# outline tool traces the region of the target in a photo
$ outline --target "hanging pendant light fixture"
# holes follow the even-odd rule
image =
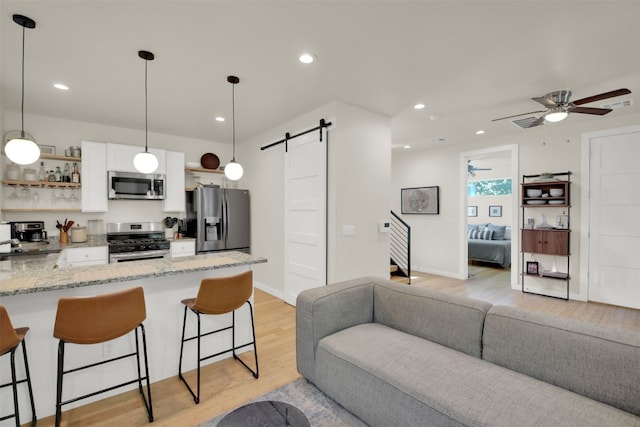
[[[232,84],[232,136],[233,152],[232,161],[225,166],[224,170],[225,176],[229,179],[234,181],[238,180],[242,177],[243,173],[243,168],[240,164],[236,162],[235,157],[235,85],[239,83],[239,78],[235,76],[228,76],[227,81]]]
[[[145,60],[145,151],[135,155],[133,162],[135,169],[142,173],[153,173],[158,167],[158,158],[153,154],[148,152],[148,116],[147,112],[148,108],[147,93],[147,67],[148,61],[154,60],[154,54],[148,51],[141,51],[137,52],[139,57]]]
[[[7,156],[12,162],[23,165],[34,163],[40,156],[40,148],[28,135],[24,130],[24,72],[25,68],[24,64],[25,40],[25,29],[28,28],[32,29],[36,27],[35,21],[23,15],[13,14],[13,21],[22,27],[22,75],[21,96],[22,100],[21,105],[21,130],[18,136],[10,139],[5,146],[5,152]]]

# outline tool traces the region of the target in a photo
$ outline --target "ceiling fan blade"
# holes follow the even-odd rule
[[[548,108],[551,108],[559,106],[556,102],[549,98],[545,97],[536,97],[531,99],[539,103]]]
[[[525,115],[541,113],[546,112],[546,110],[542,110],[540,111],[536,111],[525,113],[508,116],[495,119],[491,120],[492,122],[501,120],[508,119]]]
[[[529,125],[528,128],[535,127],[544,124],[544,115],[540,117],[534,122]]]
[[[623,88],[616,90],[612,91],[603,93],[596,95],[580,99],[572,102],[575,105],[580,105],[606,99],[623,95],[630,94],[631,92],[629,89]]]
[[[604,115],[612,111],[611,109],[600,108],[580,107],[574,107],[568,110],[570,111],[568,112],[573,113],[591,114],[594,115]]]

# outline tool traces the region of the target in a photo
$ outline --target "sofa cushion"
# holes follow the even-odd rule
[[[460,425],[477,426],[600,426],[607,425],[626,426],[637,425],[640,419],[627,413],[579,395],[423,339],[379,324],[360,324],[328,336],[319,341],[316,358],[316,385],[340,404],[372,426]]]
[[[491,362],[611,405],[640,416],[640,337],[636,332],[605,328],[600,325],[590,324],[505,306],[494,306],[489,312],[485,321],[483,358]]]
[[[377,283],[374,288],[374,321],[404,332],[424,338],[476,357],[481,357],[482,345],[482,334],[484,319],[491,305],[486,302],[450,295],[427,289],[400,285],[393,283],[385,284]]]

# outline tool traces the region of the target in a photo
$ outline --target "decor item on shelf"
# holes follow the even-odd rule
[[[35,21],[23,15],[13,14],[13,21],[22,27],[22,66],[21,103],[21,130],[19,135],[10,138],[5,145],[5,153],[10,160],[16,163],[24,165],[34,163],[40,156],[40,148],[24,130],[24,77],[25,63],[24,59],[25,43],[25,29],[28,28],[32,29],[36,27]]]
[[[206,169],[214,169],[214,170],[218,168],[220,164],[220,161],[217,155],[212,153],[205,153],[201,158],[201,166]]]
[[[243,168],[240,164],[236,162],[235,157],[235,85],[239,83],[239,78],[235,76],[228,76],[227,81],[232,84],[232,136],[233,152],[232,161],[225,166],[224,170],[225,176],[229,179],[234,181],[238,180],[242,177],[243,173]]]
[[[539,266],[538,262],[534,261],[527,261],[526,265],[527,269],[527,274],[539,274],[538,267]]]
[[[133,162],[135,167],[139,172],[148,174],[154,172],[158,167],[158,160],[155,155],[148,152],[148,116],[147,75],[147,69],[148,61],[154,60],[154,54],[148,51],[141,50],[137,53],[139,57],[145,60],[145,151],[135,155]]]

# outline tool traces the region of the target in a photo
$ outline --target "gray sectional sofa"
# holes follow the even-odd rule
[[[638,332],[608,329],[600,326],[450,295],[371,277],[367,277],[301,292],[297,300],[297,362],[299,372],[325,393],[369,425],[383,426],[640,426],[640,337]]]

